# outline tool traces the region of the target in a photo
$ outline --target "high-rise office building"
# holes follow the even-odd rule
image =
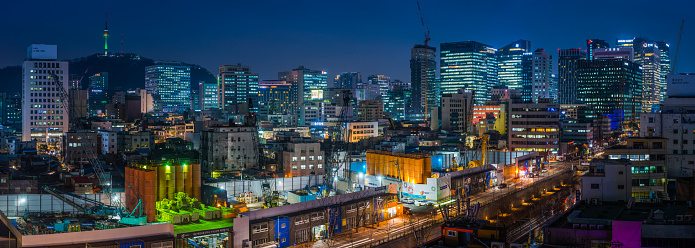
[[[588,60],[593,60],[593,52],[595,49],[602,48],[609,48],[609,44],[604,40],[596,39],[589,39],[591,40],[587,40],[587,51],[586,55]]]
[[[356,89],[361,83],[362,85],[362,77],[360,73],[358,72],[343,72],[335,77],[334,82],[334,88],[352,89]]]
[[[409,112],[411,112],[414,118],[421,120],[425,120],[426,116],[425,112],[427,101],[427,92],[435,86],[435,75],[436,63],[435,56],[436,48],[432,47],[426,47],[423,45],[415,45],[411,50],[410,68],[411,72],[411,78],[412,100]]]
[[[385,99],[389,90],[390,90],[390,77],[383,75],[371,75],[368,77],[368,81],[370,84],[374,84],[379,85],[380,90],[380,94],[383,100],[384,99]]]
[[[523,54],[530,51],[530,41],[520,39],[510,44],[499,49],[497,53],[498,57],[498,67],[499,85],[505,86],[509,89],[518,90],[522,90],[522,79],[523,75],[522,66]]]
[[[486,101],[490,100],[489,93],[492,87],[498,85],[498,66],[496,54],[497,50],[488,45],[473,41],[465,41],[461,42],[443,43],[440,46],[440,73],[442,94],[456,94],[460,88],[471,91],[474,95],[474,105],[484,105]]]
[[[109,94],[108,87],[108,78],[108,72],[101,72],[89,77],[88,102],[88,111],[90,116],[97,116],[105,113],[106,108],[106,104],[111,103],[110,98],[111,94]]]
[[[259,112],[261,116],[274,115],[292,115],[296,114],[296,104],[297,94],[296,85],[282,80],[264,80],[259,85]]]
[[[662,91],[665,84],[662,85],[661,61],[660,56],[661,52],[656,42],[643,37],[633,39],[634,57],[634,62],[642,66],[643,88],[643,111],[651,112],[653,110],[658,109],[662,99]]]
[[[669,48],[670,48],[670,44],[663,41],[659,41],[655,43],[657,44],[660,51],[661,77],[661,102],[663,103],[664,99],[666,95],[667,87],[667,82],[666,77],[671,71],[671,64]]]
[[[322,101],[324,98],[324,94],[327,93],[327,72],[323,71],[309,69],[302,66],[300,66],[292,71],[278,72],[278,79],[295,85],[297,90],[297,100],[296,102],[298,107],[310,101]]]
[[[533,86],[533,66],[534,62],[533,61],[534,56],[532,52],[528,52],[523,54],[522,59],[522,81],[521,98],[523,102],[530,102],[532,98]]]
[[[69,85],[69,70],[67,61],[57,61],[57,45],[32,44],[27,50],[27,58],[23,63],[22,111],[22,141],[36,140],[40,143],[47,143],[49,147],[55,144],[59,144],[60,138],[64,133],[68,131],[69,123],[68,113],[64,108],[64,104],[60,99],[60,94],[61,90],[54,79],[57,79],[62,85],[63,91],[67,92]]]
[[[236,113],[242,114],[249,112],[258,112],[258,107],[259,81],[257,73],[252,73],[250,67],[239,64],[235,65],[223,65],[219,67],[218,79],[219,85],[219,104],[220,108]],[[249,106],[249,100],[252,105],[254,106]]]
[[[538,102],[538,98],[551,98],[552,62],[552,55],[546,53],[544,49],[536,49],[533,54],[533,67],[531,97],[533,102]]]
[[[406,120],[406,111],[411,108],[409,106],[411,99],[411,90],[404,86],[394,86],[387,92],[387,96],[384,100],[384,108],[385,114],[396,121]]]
[[[550,92],[550,98],[553,99],[553,103],[558,103],[559,99],[559,85],[557,76],[554,74],[551,75]]]
[[[586,60],[586,52],[576,48],[571,48],[569,49],[562,49],[559,51],[558,70],[558,102],[561,104],[571,104],[576,103],[577,97],[577,65],[580,60]]]
[[[198,89],[199,98],[198,98],[200,110],[209,110],[213,108],[219,108],[219,86],[218,82],[212,82],[200,81]]]
[[[190,66],[186,66],[179,62],[156,62],[155,65],[149,66],[145,68],[145,86],[148,93],[153,95],[161,101],[162,112],[169,113],[183,112],[190,109],[190,99],[191,92],[190,81],[191,71]]]
[[[590,61],[581,59],[578,63],[578,80],[577,97],[579,103],[586,104],[588,108],[587,117],[596,117],[607,116],[611,118],[611,129],[621,129],[625,124],[637,122],[639,114],[642,110],[642,71],[639,65],[631,61],[624,59],[604,59]]]

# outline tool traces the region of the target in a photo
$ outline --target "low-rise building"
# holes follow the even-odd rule
[[[320,150],[320,143],[288,143],[285,149],[283,150],[282,155],[281,171],[285,177],[293,177],[311,175],[321,175],[325,174],[325,168],[324,151]]]
[[[372,122],[351,122],[347,123],[347,132],[345,132],[345,139],[350,143],[355,143],[363,139],[367,139],[373,137],[378,137],[378,122],[374,121]]]
[[[666,190],[667,182],[667,150],[666,139],[662,138],[628,138],[626,145],[612,147],[604,150],[604,154],[610,159],[629,159],[631,162],[631,185],[632,196],[639,202],[646,202],[666,200],[668,197]]]
[[[210,175],[214,172],[222,174],[238,171],[250,168],[256,168],[258,165],[258,152],[253,150],[257,147],[258,137],[258,133],[254,127],[242,126],[218,126],[201,133],[201,158],[202,170],[204,174]]]
[[[623,201],[627,202],[632,196],[632,175],[631,162],[627,159],[603,160],[593,159],[590,164],[588,171],[581,176],[581,194],[583,199],[591,200],[596,199],[600,201]]]

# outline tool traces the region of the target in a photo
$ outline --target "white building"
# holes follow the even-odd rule
[[[351,122],[347,124],[347,130],[349,130],[345,133],[347,141],[351,143],[355,143],[362,139],[366,139],[372,137],[378,137],[378,122],[374,121],[375,122]]]
[[[552,63],[552,56],[544,51],[544,49],[538,49],[533,53],[532,72],[532,86],[531,97],[533,102],[538,102],[538,98],[551,98]]]
[[[601,201],[623,201],[627,202],[632,196],[632,184],[631,163],[628,159],[616,160],[596,160],[592,161],[589,167],[589,171],[581,176],[581,198],[586,200],[597,199]]]
[[[22,141],[29,141],[35,139],[38,143],[47,142],[58,142],[63,134],[68,131],[69,121],[68,114],[60,100],[60,90],[52,75],[56,75],[66,93],[69,87],[68,83],[69,79],[68,62],[64,61],[57,61],[57,46],[53,45],[33,44],[27,48],[27,58],[23,64],[22,110]]]
[[[681,177],[693,177],[695,169],[695,87],[692,86],[695,81],[695,74],[680,74],[678,75],[669,75],[667,92],[668,98],[664,99],[664,104],[661,113],[649,113],[643,112],[640,116],[640,137],[661,137],[667,139],[667,158],[668,178],[673,179]]]

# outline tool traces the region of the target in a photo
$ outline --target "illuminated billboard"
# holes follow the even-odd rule
[[[323,100],[323,90],[311,90],[311,99],[314,100]]]

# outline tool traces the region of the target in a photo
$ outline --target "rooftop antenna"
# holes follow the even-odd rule
[[[108,36],[109,38],[107,23],[108,25],[108,11],[106,8],[105,15],[105,26],[104,33],[103,35],[105,40],[104,47],[105,50],[104,55],[108,55]]]

